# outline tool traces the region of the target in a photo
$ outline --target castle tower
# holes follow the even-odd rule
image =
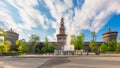
[[[66,43],[66,39],[67,35],[66,36],[65,32],[64,19],[62,17],[61,19],[59,31],[59,34],[57,34],[57,43],[58,41],[57,50],[59,51],[63,51],[63,48]]]
[[[12,45],[17,45],[15,43],[17,39],[18,41],[19,35],[19,34],[15,32],[11,29],[9,31],[5,31],[7,32],[7,37],[6,35],[5,40],[7,40],[11,41]]]
[[[117,36],[118,32],[114,31],[113,31],[109,28],[108,32],[107,32],[102,35],[103,37],[103,41],[107,43],[109,41],[113,40],[117,40]]]

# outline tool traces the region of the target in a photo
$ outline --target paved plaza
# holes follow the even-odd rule
[[[34,56],[30,56],[24,57],[26,56],[18,57],[6,56],[4,57],[0,57],[0,68],[120,68],[120,57],[118,56],[38,56],[40,57]]]

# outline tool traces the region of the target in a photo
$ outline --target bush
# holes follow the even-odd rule
[[[20,55],[20,53],[16,51],[11,51],[7,52],[3,52],[2,55],[5,56],[13,56]]]
[[[53,53],[56,48],[53,44],[49,44],[48,47],[48,51],[49,53]]]
[[[19,52],[15,51],[11,51],[10,54],[12,56],[20,55],[19,54]]]
[[[117,47],[117,41],[116,40],[112,40],[108,42],[108,51],[111,52],[115,52]]]
[[[48,46],[43,47],[41,51],[44,53],[53,53],[56,48],[55,45],[51,44],[48,44]]]
[[[116,52],[120,53],[120,43],[118,43],[118,45],[116,49]]]
[[[99,50],[101,53],[105,53],[106,52],[108,47],[106,47],[108,46],[104,44],[106,43],[102,43],[102,44],[99,49]]]

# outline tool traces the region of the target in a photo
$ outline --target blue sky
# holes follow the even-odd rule
[[[95,31],[97,34],[97,41],[102,41],[102,34],[108,31],[109,27],[114,31],[116,31],[120,32],[120,5],[120,0],[0,0],[0,27],[6,29],[4,30],[9,30],[11,27],[15,32],[19,33],[19,38],[21,39],[23,38],[27,40],[28,41],[31,34],[34,34],[40,36],[40,40],[44,42],[44,38],[47,37],[49,38],[49,41],[56,41],[56,34],[60,33],[59,32],[59,28],[60,20],[63,16],[64,20],[66,29],[66,33],[69,34],[73,34],[77,35],[81,33],[84,33],[85,35],[85,41],[90,41],[91,39],[91,31]],[[118,39],[120,39],[120,33],[118,35]]]

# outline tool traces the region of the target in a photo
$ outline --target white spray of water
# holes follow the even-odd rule
[[[64,51],[74,51],[74,46],[70,44],[71,38],[71,34],[68,34],[67,36],[66,45],[64,45]]]

